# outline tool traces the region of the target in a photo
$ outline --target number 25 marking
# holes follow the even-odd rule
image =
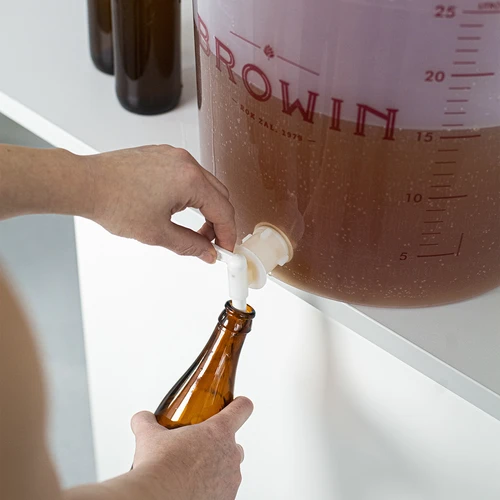
[[[450,19],[455,17],[456,15],[456,6],[452,5],[437,5],[435,8],[435,12],[434,17],[444,19]]]

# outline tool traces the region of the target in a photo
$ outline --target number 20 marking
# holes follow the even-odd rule
[[[428,82],[437,82],[439,83],[444,81],[446,76],[444,72],[442,71],[435,71],[430,70],[426,71],[426,76],[425,81]]]

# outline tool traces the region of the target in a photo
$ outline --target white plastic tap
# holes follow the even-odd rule
[[[248,235],[242,240],[242,244],[236,247],[235,253],[244,255],[247,261],[248,271],[248,282],[250,288],[259,289],[263,287],[267,281],[267,275],[273,271],[277,266],[282,266],[289,262],[293,256],[293,248],[287,236],[279,229],[267,223],[259,223],[255,228],[253,234]]]
[[[247,261],[243,255],[236,254],[222,248],[214,244],[217,254],[217,260],[224,262],[227,266],[228,276],[229,294],[233,307],[239,310],[246,311],[247,307],[247,298],[249,293]]]
[[[270,224],[262,223],[256,226],[254,232],[243,239],[242,244],[236,247],[234,254],[215,245],[218,260],[224,262],[228,267],[229,295],[234,307],[239,310],[246,311],[246,304],[250,288],[259,289],[263,287],[267,281],[267,276],[275,267],[284,265],[293,258],[293,249],[289,240],[283,232]]]

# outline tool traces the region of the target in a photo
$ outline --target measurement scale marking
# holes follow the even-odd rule
[[[417,255],[418,258],[426,258],[441,257],[450,256],[454,256],[456,255],[453,251],[453,253],[432,254],[428,255]]]
[[[476,134],[472,135],[456,136],[440,136],[440,139],[446,140],[447,139],[470,139],[477,138],[481,137],[481,134]]]
[[[464,233],[462,233],[460,239],[457,251],[456,256],[459,256],[461,251],[462,243],[463,243]]]
[[[457,68],[450,76],[454,78],[480,78],[493,76],[497,73],[488,71],[466,72],[467,68],[462,68],[466,71],[460,71],[460,66],[474,66],[478,64],[474,56],[465,56],[461,60],[458,55],[452,62]],[[456,252],[449,252],[429,254],[417,254],[417,257],[423,259],[448,257],[460,255],[464,234],[462,233]],[[480,138],[481,134],[473,134],[459,135],[440,135],[438,139],[449,140],[460,140]],[[465,36],[461,35],[457,36],[458,41],[480,42],[483,38],[478,33],[469,31],[470,36],[463,32]],[[459,200],[469,195],[455,195],[451,194],[447,196],[428,196],[429,203],[439,200]],[[474,42],[471,47],[463,47],[454,49],[456,54],[477,54],[479,50]],[[446,106],[443,112],[443,116],[467,116],[467,111],[462,107],[457,110],[448,110]],[[463,29],[479,29],[484,27],[484,23],[462,22],[458,26]],[[448,91],[472,91],[472,85],[460,85],[448,86]],[[453,98],[453,94],[446,99],[446,103],[468,103],[470,99]],[[455,172],[433,172],[431,177],[455,177]],[[431,184],[430,189],[452,189],[452,184]],[[463,14],[478,14],[493,13],[492,11],[474,10],[463,10]],[[465,123],[443,123],[442,128],[465,127]],[[444,213],[439,220],[423,220],[424,225],[444,223]],[[447,212],[449,208],[427,208],[426,212],[442,213]],[[424,238],[439,236],[441,232],[427,231],[421,233]],[[434,165],[455,165],[458,161],[434,161]],[[449,153],[460,152],[458,148],[452,149],[438,149],[436,153]],[[431,242],[433,243],[419,243],[420,248],[437,246],[441,243]]]
[[[463,10],[462,12],[463,14],[478,15],[487,15],[500,14],[500,10]]]
[[[485,72],[483,73],[455,73],[451,74],[451,77],[456,78],[480,77],[485,77],[494,76],[496,72]]]
[[[436,200],[455,199],[459,199],[468,197],[468,195],[464,194],[466,195],[454,195],[446,196],[432,197],[428,197],[429,200]]]

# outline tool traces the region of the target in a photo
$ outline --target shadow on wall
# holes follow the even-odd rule
[[[73,219],[69,217],[49,216],[27,216],[0,222],[0,264],[12,279],[35,328],[37,343],[42,356],[50,400],[50,422],[49,435],[51,449],[64,487],[95,481],[96,477],[94,459],[83,335]],[[35,147],[51,147],[6,118],[0,115],[0,142]]]
[[[312,428],[317,430],[317,440],[323,444],[318,448],[324,455],[321,461],[324,465],[322,476],[330,492],[337,492],[331,497],[343,500],[378,499],[429,499],[433,498],[419,464],[413,460],[410,454],[404,450],[404,444],[378,426],[376,421],[366,414],[366,410],[357,405],[350,389],[353,385],[348,383],[341,367],[340,352],[336,345],[335,325],[323,315],[318,330],[322,330],[315,347],[317,363],[324,375],[315,382],[323,385],[318,392],[324,396],[315,400],[316,408],[310,413],[317,421],[309,423]]]

